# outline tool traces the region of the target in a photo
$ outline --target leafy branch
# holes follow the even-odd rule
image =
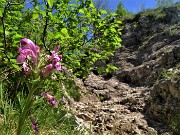
[[[5,7],[4,6],[4,11],[1,18],[3,29],[3,33],[4,47],[4,51],[3,51],[8,60],[10,61],[9,56],[8,58],[6,50],[7,46],[6,35],[5,20],[6,12],[8,9],[10,5],[10,3],[9,1]]]
[[[46,1],[46,6],[47,8],[46,13],[46,17],[44,18],[46,18],[44,27],[42,41],[45,48],[49,53],[51,56],[51,51],[50,50],[47,46],[45,42],[47,42],[45,40],[47,39],[45,39],[47,34],[48,20],[49,22],[48,17],[48,13],[49,5]]]
[[[6,14],[10,7],[10,6],[15,5],[25,4],[24,3],[24,2],[17,3],[13,3],[9,2],[5,5],[4,10],[2,14],[1,20],[3,29],[3,35],[4,47],[4,51],[3,51],[9,62],[10,60],[10,59],[7,54],[6,49],[7,51],[7,42],[6,33],[5,20]]]

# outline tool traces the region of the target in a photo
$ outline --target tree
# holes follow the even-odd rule
[[[124,8],[123,3],[121,0],[117,7],[116,13],[118,14],[118,18],[120,18],[128,14],[130,14],[130,12],[129,12]]]
[[[63,55],[63,65],[69,69],[71,69],[77,75],[81,75],[85,76],[93,67],[93,63],[100,59],[107,59],[120,44],[121,40],[119,36],[120,31],[119,24],[120,22],[116,20],[111,25],[108,21],[115,17],[109,14],[109,15],[102,17],[102,16],[108,14],[102,10],[97,13],[97,10],[93,4],[92,0],[76,0],[76,2],[72,3],[71,0],[49,0],[41,3],[37,0],[32,1],[33,8],[29,10],[25,8],[26,3],[20,2],[21,3],[9,2],[8,4],[8,0],[4,0],[0,2],[0,11],[4,11],[2,15],[0,13],[2,27],[0,29],[0,42],[0,49],[4,52],[0,58],[7,64],[11,64],[15,59],[17,51],[17,46],[21,38],[26,37],[30,39],[50,53],[50,49],[51,50],[58,44],[60,44]],[[97,4],[98,8],[105,8],[105,1],[104,4]],[[100,50],[100,52],[93,52],[94,49]],[[101,35],[97,38],[95,38],[95,35]],[[86,54],[82,53],[84,52],[89,52]],[[15,66],[15,63],[12,65]],[[102,0],[99,1],[103,2]]]
[[[157,2],[157,6],[160,7],[165,7],[172,6],[174,4],[174,0],[156,0]]]

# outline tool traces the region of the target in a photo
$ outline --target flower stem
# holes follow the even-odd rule
[[[23,126],[25,122],[25,119],[27,115],[27,113],[31,105],[32,97],[35,90],[33,90],[33,85],[30,91],[29,89],[29,92],[27,100],[24,108],[20,116],[19,117],[19,121],[17,131],[17,135],[21,135],[21,133]]]

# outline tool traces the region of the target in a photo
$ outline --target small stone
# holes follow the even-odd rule
[[[109,130],[112,130],[113,129],[113,125],[109,124],[107,126],[106,124],[106,128]]]
[[[94,121],[92,120],[94,119],[89,116],[83,113],[81,113],[77,115],[77,117],[82,119],[86,121]]]
[[[113,108],[109,110],[111,114],[112,113],[115,113],[117,111],[115,110],[117,109]]]
[[[109,108],[103,108],[101,109],[105,112],[108,112],[109,110]]]

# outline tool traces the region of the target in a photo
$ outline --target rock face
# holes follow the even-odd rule
[[[121,81],[133,84],[138,86],[145,85],[153,85],[156,80],[161,72],[166,69],[176,66],[174,65],[180,61],[180,20],[179,22],[180,16],[180,10],[174,7],[168,8],[163,9],[160,13],[154,11],[155,15],[151,13],[147,14],[146,12],[138,13],[133,20],[126,20],[125,23],[122,36],[123,40],[123,47],[116,51],[115,55],[112,59],[112,63],[121,68],[117,71],[113,74]],[[174,14],[167,12],[173,10]],[[164,17],[158,18],[158,14],[161,14],[159,15]],[[169,19],[167,22],[167,18]]]
[[[157,82],[154,86],[151,93],[152,94],[151,96],[152,98],[151,103],[148,110],[149,110],[149,112],[155,119],[160,120],[166,123],[168,123],[173,115],[179,115],[180,113],[180,78],[176,78],[170,79],[171,78],[167,79],[163,79]]]
[[[113,64],[119,68],[119,70],[113,72],[110,78],[105,77],[91,73],[84,81],[77,79],[76,82],[80,89],[82,95],[79,102],[74,102],[71,108],[77,117],[77,123],[80,123],[80,128],[84,127],[89,130],[95,135],[99,134],[106,135],[127,135],[131,134],[136,135],[167,135],[180,134],[180,108],[180,9],[180,2],[176,6],[162,9],[150,10],[139,13],[132,19],[124,20],[122,39],[123,39],[123,46],[116,51],[114,55],[110,60],[109,63]],[[176,123],[171,119],[176,118]]]
[[[121,68],[113,74],[120,81],[130,84],[132,86],[148,86],[151,94],[149,99],[146,103],[146,114],[150,115],[154,120],[160,121],[166,123],[166,125],[172,125],[172,118],[177,116],[179,120],[180,120],[180,61],[180,11],[177,5],[177,7],[164,8],[162,11],[155,15],[144,12],[140,13],[131,21],[127,21],[124,27],[123,42],[124,46],[114,53],[115,55],[111,62],[117,66]],[[180,121],[176,125],[177,130],[173,132],[179,134],[180,134]],[[158,18],[158,14],[163,17]]]

